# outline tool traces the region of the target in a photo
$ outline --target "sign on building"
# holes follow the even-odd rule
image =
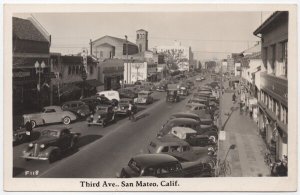
[[[128,83],[126,84],[130,84],[134,83],[139,80],[146,80],[147,78],[147,72],[148,74],[147,67],[147,63],[145,62],[141,62],[143,63],[124,63],[124,82]]]
[[[86,48],[85,47],[82,51],[82,53],[81,53],[83,65],[87,74],[88,71],[87,70],[87,58],[88,52]]]

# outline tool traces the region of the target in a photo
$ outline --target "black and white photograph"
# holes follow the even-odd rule
[[[246,5],[219,6],[186,4],[182,6],[174,5],[157,7],[153,5],[70,5],[59,6],[34,5],[6,5],[4,21],[5,43],[4,92],[5,153],[4,187],[9,191],[158,191],[225,191],[244,190],[291,191],[296,190],[297,176],[297,72],[297,14],[295,5],[268,5],[264,6]],[[44,186],[32,186],[32,181],[42,182]],[[264,185],[263,181],[271,182],[272,186]],[[225,185],[236,181],[235,187]],[[217,188],[210,184],[215,181]]]

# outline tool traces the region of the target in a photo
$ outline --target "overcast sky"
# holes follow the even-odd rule
[[[44,13],[34,13],[32,14],[47,31],[52,37],[52,41],[51,52],[60,52],[64,54],[75,54],[81,51],[83,47],[87,47],[90,39],[94,40],[106,35],[115,36],[123,39],[126,34],[130,42],[135,42],[136,30],[143,29],[147,30],[149,34],[149,49],[159,45],[172,45],[175,40],[179,40],[183,46],[191,46],[194,53],[195,59],[200,60],[214,58],[225,58],[229,53],[240,52],[254,45],[260,39],[252,35],[254,31],[272,12],[204,12],[190,13],[184,12],[182,13],[79,13],[54,14]],[[27,18],[30,14],[20,14],[15,17]]]

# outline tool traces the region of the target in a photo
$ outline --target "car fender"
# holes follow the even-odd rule
[[[44,119],[42,116],[33,116],[35,117],[30,117],[30,121],[35,121],[36,123],[36,125],[43,125],[45,120]]]
[[[50,153],[55,150],[60,150],[60,148],[55,146],[51,146],[49,147],[44,150],[40,151],[40,153],[48,154],[47,155],[48,158],[50,154]]]

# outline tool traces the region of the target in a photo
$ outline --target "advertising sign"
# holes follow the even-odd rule
[[[130,75],[131,73],[131,82],[133,83],[139,80],[146,80],[147,78],[147,63],[134,63],[130,64],[131,66],[131,70]]]

